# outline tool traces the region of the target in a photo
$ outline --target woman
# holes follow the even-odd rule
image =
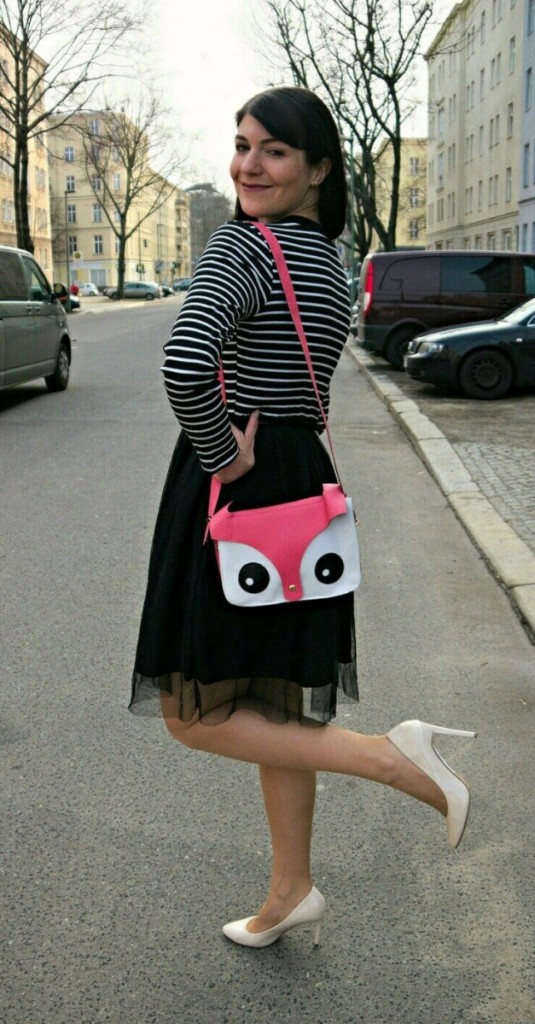
[[[407,721],[384,736],[365,736],[327,724],[335,713],[337,687],[357,698],[352,596],[259,608],[236,608],[224,600],[212,546],[203,542],[211,474],[223,485],[219,503],[247,509],[321,493],[322,484],[335,479],[331,463],[318,436],[324,425],[269,247],[253,222],[268,223],[282,246],[294,284],[324,406],[328,407],[329,384],[349,330],[348,287],[332,240],[344,230],[347,201],[342,153],[335,123],[322,101],[305,89],[277,88],[256,95],[239,111],[231,174],[237,196],[236,219],[218,229],[210,239],[165,350],[164,376],[169,399],[183,429],[170,466],[156,528],[138,648],[131,708],[144,711],[146,698],[157,693],[169,733],[188,747],[258,764],[273,848],[272,879],[267,899],[256,915],[224,926],[224,933],[236,943],[265,947],[297,923],[315,923],[317,940],[326,902],[312,884],[310,850],[317,770],[338,772],[387,784],[434,807],[447,817],[449,845],[458,846],[468,816],[469,794],[465,785],[442,761],[432,747],[433,732],[455,732]],[[223,403],[217,372],[222,359],[227,405]]]

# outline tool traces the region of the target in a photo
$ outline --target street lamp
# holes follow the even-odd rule
[[[354,145],[353,136],[349,137],[343,137],[342,141],[349,143],[350,177],[349,183],[350,187],[350,241],[351,263],[350,292],[350,302],[352,309],[355,302],[356,294],[355,267],[355,253],[356,235],[355,212],[355,178],[354,155]]]
[[[70,265],[69,240],[68,217],[68,203],[69,191],[65,190],[64,193],[65,219],[65,233],[66,253],[67,287],[70,291]]]

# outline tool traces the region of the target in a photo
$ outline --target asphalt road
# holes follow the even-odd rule
[[[449,741],[441,747],[473,786],[473,810],[466,838],[456,855],[447,850],[444,825],[436,813],[384,788],[345,778],[320,776],[314,851],[315,882],[329,901],[321,948],[313,950],[311,933],[298,929],[264,951],[247,950],[228,944],[219,931],[225,921],[254,911],[261,901],[269,871],[269,849],[255,768],[182,749],[169,738],[159,720],[141,720],[126,713],[131,666],[154,516],[177,429],[164,397],[159,372],[161,349],[178,303],[173,299],[137,308],[83,314],[72,319],[75,346],[71,385],[64,395],[49,395],[40,383],[0,394],[2,529],[0,533],[3,801],[4,962],[0,1020],[6,1024],[290,1024],[529,1024],[535,1021],[533,936],[535,923],[533,746],[534,652],[511,607],[399,428],[348,356],[343,358],[335,387],[332,420],[346,486],[359,507],[364,579],[357,601],[361,704],[339,707],[339,725],[379,733],[408,716],[479,731],[477,741]]]

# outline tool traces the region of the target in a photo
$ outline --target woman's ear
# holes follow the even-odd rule
[[[332,169],[332,163],[329,157],[324,157],[314,168],[314,174],[312,180],[312,184],[316,186],[320,186]]]

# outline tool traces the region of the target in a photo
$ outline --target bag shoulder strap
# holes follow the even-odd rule
[[[271,250],[297,334],[300,341],[316,397],[321,412],[331,452],[336,475],[341,487],[342,483],[336,459],[332,437],[321,397],[317,383],[309,348],[301,318],[297,299],[284,254],[277,238],[270,228],[259,222],[254,222],[254,227],[258,229],[266,240]],[[209,499],[208,517],[208,523],[215,511],[221,488],[221,484],[212,475]],[[223,400],[226,399],[223,369],[220,363],[219,376],[222,390]]]
[[[297,299],[284,254],[278,240],[269,227],[259,222],[255,222],[254,225],[266,239],[272,252],[295,328],[302,347],[316,397],[324,423],[337,477],[341,485],[341,479],[337,464],[332,437],[321,397],[317,383],[310,352],[300,313]]]

